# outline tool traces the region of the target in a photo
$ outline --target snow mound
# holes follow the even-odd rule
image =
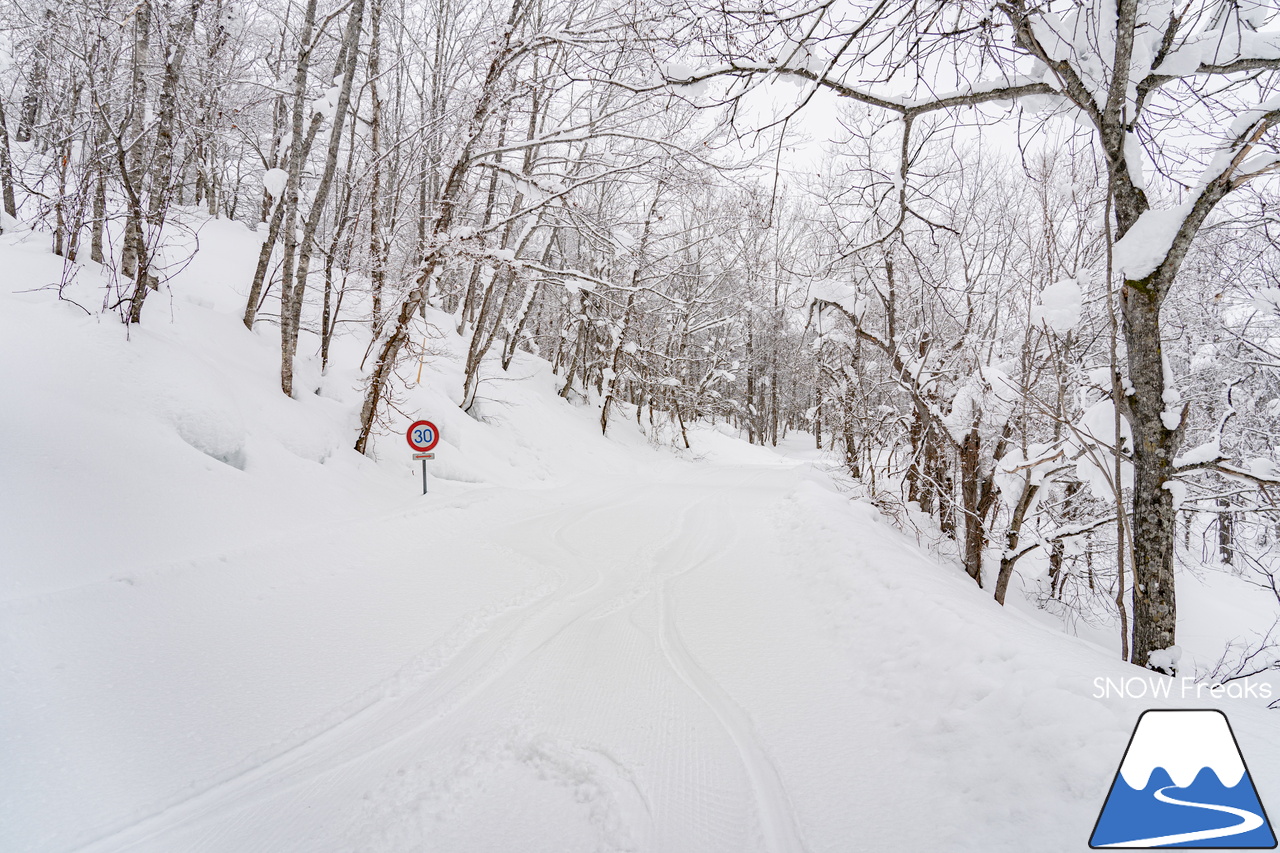
[[[263,179],[264,189],[275,199],[282,198],[286,187],[288,175],[285,170],[277,168],[266,170]]]
[[[1167,256],[1179,230],[1194,206],[1193,202],[1169,208],[1148,210],[1141,215],[1138,220],[1113,247],[1113,266],[1129,280],[1141,280],[1152,274]]]
[[[1074,279],[1067,279],[1047,286],[1041,293],[1039,304],[1032,307],[1031,318],[1033,323],[1043,323],[1053,331],[1062,334],[1069,332],[1079,325],[1083,309],[1083,294],[1079,285]]]

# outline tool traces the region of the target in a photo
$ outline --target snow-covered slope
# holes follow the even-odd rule
[[[3,352],[0,495],[0,849],[54,851],[589,851],[1083,850],[1138,714],[1147,707],[1196,707],[1196,701],[1095,699],[1095,679],[1143,676],[1101,649],[996,605],[955,568],[941,565],[862,502],[848,499],[801,440],[773,452],[699,425],[692,454],[654,447],[625,416],[602,439],[596,410],[560,401],[545,362],[524,357],[509,378],[487,381],[479,422],[457,411],[458,368],[446,354],[427,363],[424,383],[397,401],[405,415],[431,417],[444,433],[428,497],[393,422],[372,460],[350,451],[362,339],[348,338],[327,375],[304,363],[298,400],[278,394],[270,326],[250,334],[236,316],[254,236],[232,223],[210,222],[201,230],[202,251],[127,342],[119,324],[30,290],[60,279],[63,266],[29,238],[0,237],[0,348]],[[1222,698],[1264,802],[1280,797],[1280,734],[1267,712]],[[68,295],[91,298],[99,282],[83,269]]]

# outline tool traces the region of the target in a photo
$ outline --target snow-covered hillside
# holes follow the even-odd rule
[[[301,361],[295,400],[278,392],[271,326],[248,332],[238,318],[257,238],[239,225],[213,220],[200,228],[201,250],[169,290],[151,297],[148,322],[128,330],[88,301],[102,298],[90,266],[65,291],[89,310],[55,299],[64,268],[38,233],[0,236],[0,753],[0,849],[8,851],[657,851],[1083,851],[1139,713],[1150,706],[1226,709],[1264,803],[1280,804],[1280,728],[1256,700],[1095,698],[1098,679],[1149,678],[1098,646],[1018,609],[999,607],[954,565],[944,565],[842,487],[803,434],[768,451],[704,423],[691,426],[692,451],[674,451],[622,416],[600,437],[598,409],[561,400],[547,363],[520,354],[509,377],[484,383],[477,420],[458,410],[460,340],[444,338],[367,458],[352,451],[363,338],[353,333],[329,373]],[[443,433],[427,497],[400,433],[410,416],[431,418]]]

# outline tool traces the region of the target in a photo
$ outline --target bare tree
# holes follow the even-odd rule
[[[1115,4],[1002,0],[993,16],[986,6],[938,2],[904,7],[881,3],[786,5],[762,15],[722,8],[697,10],[694,27],[715,62],[705,69],[666,65],[668,81],[688,86],[725,77],[735,79],[721,103],[737,104],[744,93],[782,76],[809,82],[798,103],[807,103],[818,89],[897,115],[902,129],[901,222],[912,215],[908,152],[913,129],[925,116],[985,104],[1034,98],[1090,124],[1107,166],[1123,285],[1121,296],[1137,480],[1133,493],[1134,585],[1133,662],[1146,666],[1151,653],[1175,644],[1176,609],[1173,572],[1174,515],[1169,483],[1181,438],[1183,412],[1165,396],[1176,394],[1164,370],[1160,313],[1191,243],[1219,202],[1234,189],[1277,168],[1276,158],[1254,156],[1272,149],[1280,111],[1271,105],[1280,60],[1268,53],[1262,40],[1248,38],[1264,8],[1245,13],[1236,4],[1204,3],[1154,7],[1127,0]],[[1175,206],[1153,206],[1154,187],[1141,178],[1148,161],[1163,169],[1164,143],[1188,132],[1198,134],[1200,171],[1184,179],[1185,201]],[[960,83],[953,91],[938,93],[930,68],[953,67]],[[909,73],[908,92],[888,81],[900,79]]]

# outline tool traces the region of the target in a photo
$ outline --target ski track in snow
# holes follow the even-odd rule
[[[630,626],[645,623],[635,613],[649,598],[657,601],[651,640],[674,675],[719,724],[750,787],[761,844],[770,853],[792,853],[805,849],[784,784],[746,713],[698,663],[683,642],[677,623],[676,581],[729,550],[737,528],[712,514],[744,482],[737,476],[725,485],[695,491],[670,520],[670,490],[624,488],[602,497],[593,495],[590,508],[575,504],[508,524],[494,538],[547,568],[555,588],[533,601],[503,609],[438,668],[416,676],[399,672],[380,685],[380,697],[265,761],[79,848],[84,853],[145,849],[165,850],[192,837],[210,841],[197,849],[228,849],[222,828],[259,813],[271,814],[273,802],[304,801],[347,777],[378,778],[403,754],[424,752],[424,740],[442,721],[484,716],[480,707],[500,707],[519,691],[519,680],[535,659],[547,658],[572,686],[574,656],[591,651],[596,623],[625,619]],[[601,825],[600,849],[631,850],[673,830],[655,826],[654,803],[627,767],[605,749],[576,748],[571,751],[540,743],[518,749],[525,764],[536,765],[542,778],[591,779],[596,788],[577,799],[607,798],[593,822]],[[619,669],[640,666],[617,649]],[[421,795],[411,789],[397,794],[403,806]],[[704,794],[689,789],[678,796],[693,799]],[[579,701],[569,695],[560,699],[571,708]]]

